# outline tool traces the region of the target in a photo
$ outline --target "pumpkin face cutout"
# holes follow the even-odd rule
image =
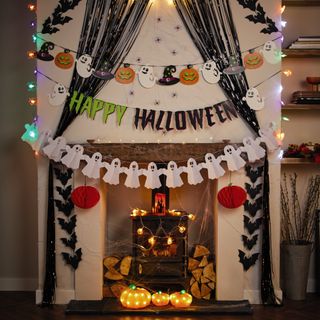
[[[124,84],[128,84],[133,82],[135,78],[135,72],[129,65],[125,64],[124,67],[121,67],[117,70],[115,78],[117,82]]]
[[[146,289],[142,288],[138,288],[134,285],[130,285],[127,289],[122,292],[120,297],[120,301],[123,307],[133,309],[141,309],[146,307],[150,305],[151,299],[151,295]]]
[[[73,56],[72,56],[68,50],[63,51],[65,52],[61,52],[57,54],[54,61],[56,66],[62,69],[69,69],[73,66],[74,60]]]
[[[71,194],[71,199],[75,206],[82,209],[88,209],[94,207],[98,202],[100,198],[100,195],[97,189],[91,186],[81,186],[76,188],[75,188]]]
[[[169,294],[159,291],[159,292],[153,294],[152,297],[152,303],[156,306],[164,306],[168,305],[170,301],[170,297]]]
[[[244,64],[246,69],[256,69],[262,66],[264,61],[263,58],[263,57],[260,53],[253,51],[249,51],[249,52],[244,58]]]
[[[199,75],[198,71],[191,66],[186,67],[188,68],[183,69],[180,73],[180,82],[183,84],[188,85],[192,85],[197,83],[199,79]]]
[[[230,185],[228,186],[223,188],[219,191],[217,196],[218,198],[219,203],[224,207],[230,209],[237,208],[243,205],[245,202],[247,198],[247,194],[245,190],[239,186],[234,186]]]
[[[190,306],[192,302],[192,296],[189,294],[184,290],[183,290],[179,292],[176,292],[170,295],[170,301],[173,306],[177,308],[185,308]]]

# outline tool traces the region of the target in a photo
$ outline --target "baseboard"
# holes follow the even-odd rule
[[[34,291],[37,287],[38,283],[38,279],[36,278],[0,278],[0,291]]]
[[[75,299],[75,292],[74,290],[60,289],[56,289],[55,292],[55,304],[68,304],[70,301]],[[36,304],[41,304],[42,300],[42,294],[43,290],[38,289],[37,291],[36,289]]]
[[[248,299],[251,304],[262,304],[260,290],[244,290],[244,299]],[[278,298],[282,300],[283,295],[282,290],[275,290],[275,293]]]

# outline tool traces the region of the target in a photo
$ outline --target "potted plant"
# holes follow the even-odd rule
[[[313,176],[309,180],[307,189],[303,192],[305,196],[304,202],[301,207],[297,190],[297,174],[293,173],[287,178],[286,174],[283,175],[283,179],[281,185],[281,235],[282,239],[281,250],[281,268],[282,288],[287,298],[295,300],[305,300],[307,285],[311,251],[315,232],[317,210],[319,207],[320,181],[320,175]]]

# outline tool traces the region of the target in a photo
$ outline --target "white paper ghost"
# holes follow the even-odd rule
[[[147,88],[152,88],[155,84],[157,79],[156,78],[154,75],[153,71],[153,67],[149,66],[142,66],[138,72],[138,78],[140,83],[142,87]]]
[[[256,88],[252,87],[253,88],[248,89],[246,93],[246,96],[241,99],[244,101],[246,101],[249,107],[254,110],[260,110],[264,108],[265,104],[265,98],[262,98]]]
[[[74,170],[79,168],[80,164],[80,162],[83,158],[83,154],[84,150],[83,146],[79,145],[74,145],[72,148],[68,146],[66,146],[66,149],[67,153],[61,158],[61,162],[69,168],[74,169]]]
[[[167,166],[167,169],[163,169],[163,173],[167,176],[166,183],[167,187],[172,188],[174,188],[179,187],[183,185],[183,182],[180,176],[183,171],[183,167],[180,167],[178,168],[176,163],[174,161],[170,161]]]
[[[129,168],[125,168],[124,171],[125,172],[127,176],[124,184],[129,188],[136,188],[140,187],[140,184],[139,177],[142,173],[142,169],[139,169],[138,163],[135,161],[134,161],[130,163]]]
[[[233,146],[229,145],[226,145],[224,149],[224,155],[220,157],[222,158],[221,159],[226,161],[229,169],[231,171],[236,171],[245,166],[246,162],[241,158],[240,153],[241,155],[241,150],[240,148],[236,150]]]
[[[57,83],[53,88],[52,93],[48,95],[49,99],[49,103],[53,106],[58,106],[62,105],[66,101],[67,97],[69,94],[65,86],[60,83]]]
[[[50,130],[45,130],[41,132],[40,132],[38,140],[31,144],[33,150],[38,152],[39,151],[45,146],[48,144],[49,138],[51,138],[51,130],[49,129]]]
[[[143,175],[147,176],[146,177],[145,185],[144,186],[149,189],[151,189],[160,188],[162,184],[161,185],[160,177],[163,173],[163,170],[161,169],[157,169],[157,165],[153,162],[149,163],[148,166],[147,170],[145,169],[143,169]]]
[[[266,129],[260,129],[259,131],[260,141],[264,142],[266,144],[269,151],[273,151],[277,149],[279,146],[279,145],[274,135],[274,130],[270,127]]]
[[[217,67],[216,63],[214,61],[210,60],[209,59],[201,68],[200,66],[200,70],[205,81],[211,84],[214,84],[219,82],[221,75],[221,73]]]
[[[76,60],[76,68],[77,72],[81,77],[86,78],[90,77],[94,71],[94,70],[91,65],[92,63],[92,58],[90,55],[86,54],[82,55]]]
[[[245,137],[243,140],[243,142],[244,146],[240,148],[242,151],[247,153],[249,163],[250,162],[254,162],[264,157],[266,152],[265,151],[257,142],[250,137]]]
[[[48,157],[49,158],[57,162],[60,161],[62,154],[66,147],[66,141],[64,137],[57,137],[56,139],[48,138],[48,145],[43,148],[43,151]]]
[[[225,171],[220,164],[221,160],[221,157],[215,158],[215,156],[211,153],[207,153],[205,156],[205,163],[201,163],[202,167],[207,169],[209,179],[216,179],[224,175],[225,173]]]
[[[102,157],[101,153],[97,152],[93,154],[91,158],[89,156],[85,155],[84,154],[83,158],[87,163],[87,165],[82,169],[82,173],[87,176],[87,177],[96,179],[100,177],[100,167],[101,169],[104,165],[104,163],[102,161]]]
[[[187,162],[187,167],[184,167],[183,169],[187,174],[188,183],[192,185],[195,185],[201,183],[203,180],[203,178],[200,172],[200,171],[202,168],[202,166],[196,162],[193,158],[189,158]]]
[[[277,47],[274,41],[267,41],[264,45],[262,49],[260,52],[263,56],[266,61],[271,64],[275,64],[281,61],[281,52]]]
[[[103,176],[103,180],[108,183],[114,185],[118,185],[119,183],[119,174],[123,172],[124,168],[121,167],[121,163],[120,159],[116,158],[112,160],[111,164],[107,163],[104,163],[104,165],[107,170],[106,174]]]

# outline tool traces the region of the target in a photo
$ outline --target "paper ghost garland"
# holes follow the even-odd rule
[[[140,184],[139,177],[142,173],[142,169],[139,169],[138,163],[135,161],[134,161],[130,163],[129,168],[125,168],[124,171],[126,173],[127,177],[124,184],[129,188],[136,188],[140,187]]]
[[[91,65],[92,63],[92,58],[90,55],[86,54],[82,55],[76,60],[76,68],[77,72],[81,77],[86,78],[90,77],[94,71],[94,70]]]
[[[163,170],[160,169],[160,170],[157,169],[157,165],[153,162],[152,162],[148,164],[148,166],[147,170],[143,169],[143,175],[147,176],[146,177],[145,187],[149,189],[151,189],[160,188],[162,184],[161,185],[160,177],[163,173]]]
[[[167,169],[163,169],[164,174],[167,176],[166,185],[170,188],[174,188],[179,187],[183,185],[183,182],[180,176],[184,169],[181,167],[178,168],[176,162],[172,161],[170,161],[167,166]]]
[[[47,146],[43,148],[43,152],[47,155],[49,159],[53,160],[56,162],[60,161],[63,152],[66,148],[66,142],[65,138],[60,136],[53,140],[54,139],[50,138],[48,140],[48,144]]]
[[[265,104],[265,98],[261,98],[261,97],[257,89],[253,87],[253,88],[248,89],[247,93],[246,91],[246,96],[241,99],[244,101],[246,101],[249,107],[254,110],[260,110],[264,108]]]
[[[68,146],[66,146],[66,149],[67,153],[61,158],[61,162],[69,168],[74,169],[74,170],[79,168],[80,164],[80,162],[83,158],[83,154],[84,150],[83,146],[79,145],[75,145],[71,148]]]
[[[205,163],[202,163],[202,167],[207,169],[209,179],[216,179],[224,175],[225,171],[221,166],[220,164],[221,160],[221,157],[215,158],[213,154],[211,153],[207,153],[205,156]]]
[[[91,158],[89,156],[85,155],[84,154],[83,158],[87,163],[87,165],[82,169],[82,173],[88,177],[91,178],[98,179],[100,176],[100,167],[101,169],[104,165],[102,162],[102,157],[101,153],[97,152],[93,154]]]
[[[277,141],[273,134],[273,129],[271,128],[267,128],[269,129],[260,129],[259,131],[260,141],[264,142],[266,144],[269,151],[273,151],[277,149],[279,146]]]
[[[277,47],[274,41],[267,41],[264,45],[260,52],[263,56],[266,61],[271,64],[275,64],[281,61],[281,52]]]
[[[197,164],[195,160],[193,158],[189,158],[187,162],[187,167],[184,167],[184,172],[188,173],[187,174],[188,183],[192,185],[195,185],[201,183],[203,180],[203,178],[200,172],[200,171],[202,168],[201,164]]]
[[[243,139],[243,141],[244,147],[241,147],[241,150],[247,153],[249,163],[250,162],[254,162],[264,157],[265,155],[265,150],[261,147],[250,137],[247,137]]]
[[[39,151],[45,146],[48,144],[48,141],[51,136],[51,130],[45,130],[41,132],[38,139],[34,143],[32,146],[32,148],[33,150],[38,152]]]
[[[200,69],[200,70],[205,81],[211,84],[215,84],[219,82],[220,81],[221,73],[217,67],[216,63],[214,61],[210,60],[209,59]]]
[[[53,90],[51,94],[49,94],[49,103],[53,106],[58,106],[63,105],[67,98],[67,97],[69,94],[65,86],[60,83],[58,83],[54,85]]]
[[[229,169],[231,171],[236,171],[245,166],[246,162],[244,161],[240,155],[241,154],[241,150],[239,149],[235,150],[235,149],[233,146],[229,145],[224,147],[224,155],[220,158],[226,161]]]
[[[153,71],[153,67],[149,66],[142,66],[138,72],[138,79],[141,86],[148,89],[153,87],[155,84],[157,79],[155,77]]]
[[[120,159],[116,158],[112,160],[111,164],[107,163],[104,164],[104,165],[107,170],[106,174],[103,176],[103,180],[108,183],[114,185],[120,184],[119,183],[119,174],[123,172],[123,168],[121,167],[121,163]]]

